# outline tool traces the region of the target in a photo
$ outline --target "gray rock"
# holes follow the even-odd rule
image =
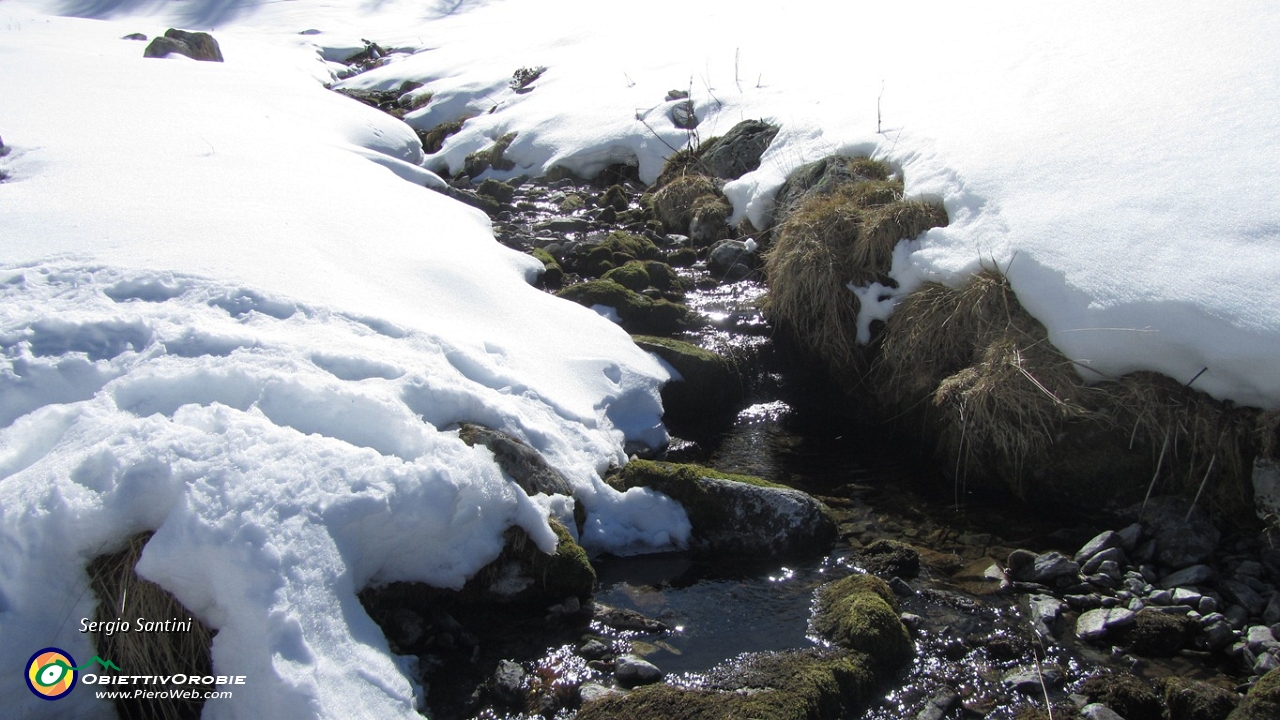
[[[1263,649],[1270,649],[1277,646],[1276,639],[1270,628],[1266,626],[1259,625],[1248,627],[1245,633],[1245,640],[1251,649],[1257,652]]]
[[[1021,580],[1025,579],[1026,574],[1034,563],[1036,554],[1028,550],[1022,549],[1015,549],[1009,555],[1006,561],[1006,566],[1011,577],[1015,579]]]
[[[1234,604],[1227,607],[1224,614],[1227,621],[1234,629],[1243,629],[1249,618],[1249,612],[1243,607],[1237,604]]]
[[[1063,602],[1054,597],[1046,595],[1033,595],[1028,598],[1029,612],[1033,629],[1043,638],[1056,638],[1061,628],[1062,613],[1067,608]]]
[[[1055,551],[1037,555],[1028,573],[1028,581],[1039,583],[1046,583],[1061,577],[1069,577],[1078,574],[1080,570],[1080,565]]]
[[[1140,523],[1134,523],[1117,532],[1120,539],[1120,547],[1127,553],[1133,552],[1137,547],[1144,529]]]
[[[1105,637],[1114,630],[1128,626],[1135,621],[1136,614],[1125,608],[1104,608],[1091,610],[1079,615],[1076,626],[1076,635],[1082,639],[1089,641],[1099,640]]]
[[[1114,563],[1117,568],[1122,565],[1127,563],[1127,559],[1123,550],[1119,547],[1111,547],[1098,552],[1088,558],[1082,566],[1081,571],[1086,574],[1091,574],[1097,571],[1103,563],[1109,562]]]
[[[1074,560],[1079,563],[1084,563],[1102,551],[1120,547],[1122,538],[1119,534],[1113,531],[1105,531],[1092,539],[1083,546],[1074,556]]]
[[[1280,659],[1275,652],[1268,652],[1257,655],[1251,671],[1256,675],[1264,675],[1280,667]]]
[[[924,709],[916,715],[916,720],[943,720],[952,709],[956,706],[960,699],[959,693],[948,687],[944,687],[929,699]]]
[[[1086,720],[1125,720],[1125,718],[1101,703],[1091,703],[1080,708],[1080,716]]]
[[[618,689],[606,686],[596,682],[588,681],[579,686],[578,691],[581,702],[585,704],[591,702],[614,695],[621,694]]]
[[[513,707],[522,705],[524,690],[523,686],[526,673],[520,664],[506,659],[500,661],[489,681],[489,689],[495,698],[502,704]]]
[[[144,58],[162,58],[174,53],[180,54],[196,60],[205,61],[223,62],[223,58],[218,42],[209,33],[199,32],[190,32],[171,28],[165,31],[164,36],[153,39],[144,50]]]
[[[1207,648],[1212,651],[1214,651],[1224,648],[1235,640],[1235,632],[1224,620],[1219,620],[1208,625],[1204,630],[1204,636]]]
[[[658,667],[635,655],[626,654],[618,657],[615,664],[615,677],[622,686],[629,688],[656,683],[664,678],[664,673]]]
[[[572,487],[562,475],[548,464],[538,451],[521,440],[504,432],[464,422],[459,431],[459,437],[469,445],[482,445],[490,450],[501,469],[530,496],[541,493],[551,495],[573,495]]]
[[[759,166],[761,157],[778,132],[778,127],[756,120],[744,120],[733,127],[723,136],[709,143],[702,152],[699,161],[711,175],[727,180],[736,179],[749,172],[756,170]]]
[[[1225,600],[1234,602],[1245,608],[1251,615],[1260,615],[1267,605],[1265,599],[1255,590],[1247,584],[1234,580],[1228,580],[1220,583],[1219,588]]]
[[[1156,541],[1155,558],[1166,567],[1181,568],[1204,562],[1211,554],[1222,536],[1199,507],[1191,508],[1189,500],[1178,497],[1160,497],[1149,500],[1142,516],[1142,520]],[[1132,510],[1137,513],[1139,506]]]
[[[598,660],[604,658],[612,652],[610,647],[602,641],[592,638],[583,643],[578,650],[578,655],[589,660]]]
[[[754,242],[750,245],[744,240],[724,240],[714,246],[707,258],[708,270],[716,277],[724,281],[731,282],[745,278],[756,264],[756,257],[754,251]]]
[[[1201,614],[1206,614],[1216,613],[1219,607],[1218,601],[1214,598],[1210,596],[1202,596],[1198,604],[1197,609]]]
[[[1276,593],[1271,598],[1263,612],[1263,618],[1268,624],[1272,625],[1280,623],[1280,593]]]
[[[1034,666],[1025,666],[1012,669],[1004,677],[1002,681],[1005,686],[1017,691],[1028,694],[1041,693],[1042,686],[1053,687],[1063,682],[1063,674],[1061,669],[1053,665],[1044,665],[1039,670]]]
[[[1172,599],[1172,604],[1179,605],[1197,606],[1203,596],[1198,592],[1185,588],[1180,587],[1174,589]]]
[[[1171,589],[1177,587],[1182,587],[1205,584],[1211,582],[1214,577],[1214,572],[1208,565],[1198,564],[1185,567],[1162,578],[1156,585],[1161,588]]]
[[[692,103],[686,99],[686,100],[673,105],[669,112],[669,116],[674,126],[680,129],[689,130],[696,128],[699,122]]]

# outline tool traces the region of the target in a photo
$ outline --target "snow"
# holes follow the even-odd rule
[[[608,465],[625,461],[627,443],[663,443],[658,388],[669,373],[605,317],[531,288],[538,262],[499,247],[484,216],[425,188],[497,138],[516,131],[506,177],[563,167],[588,175],[613,162],[632,162],[651,181],[672,149],[725,132],[742,119],[766,118],[782,128],[756,171],[725,186],[738,218],[764,224],[779,185],[793,168],[833,153],[872,153],[904,175],[908,195],[942,201],[951,224],[898,244],[892,273],[900,288],[854,287],[867,311],[860,328],[889,314],[900,297],[929,279],[956,284],[983,265],[1004,268],[1021,301],[1090,379],[1155,369],[1200,389],[1241,404],[1280,408],[1280,172],[1280,75],[1280,7],[1260,0],[1195,3],[831,3],[801,0],[766,18],[736,3],[655,0],[633,10],[586,0],[528,3],[504,0],[258,1],[8,0],[0,8],[0,136],[11,149],[0,166],[0,442],[0,639],[0,703],[19,714],[110,715],[83,688],[54,704],[40,701],[16,681],[30,652],[51,645],[92,657],[77,622],[93,609],[82,566],[135,532],[156,530],[139,568],[216,628],[215,672],[248,675],[252,683],[205,707],[209,717],[412,716],[416,689],[354,597],[361,586],[400,579],[455,586],[498,553],[502,530],[518,524],[549,550],[546,514],[567,512],[562,501],[526,497],[504,478],[486,450],[466,447],[450,428],[459,421],[481,422],[527,440],[571,481],[591,512],[582,540],[593,549],[626,552],[680,544],[689,524],[670,500],[640,490],[618,495],[599,480]],[[412,79],[433,99],[406,119],[416,129],[474,115],[437,153],[426,157],[406,124],[324,89],[365,37],[395,51],[386,66],[341,81],[348,88],[393,89]],[[169,25],[215,30],[226,63],[144,59],[131,31],[156,35]],[[701,123],[693,135],[671,125],[668,90],[688,90]],[[524,94],[508,87],[516,69],[547,67]]]

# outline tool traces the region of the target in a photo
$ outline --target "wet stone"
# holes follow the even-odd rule
[[[1080,565],[1055,551],[1037,555],[1025,579],[1039,583],[1046,583],[1060,578],[1074,576],[1080,571]]]
[[[1076,626],[1076,635],[1082,639],[1090,641],[1103,639],[1111,632],[1125,627],[1133,623],[1137,614],[1124,608],[1090,610],[1084,613],[1078,618]]]
[[[658,667],[635,655],[626,654],[618,657],[615,664],[615,676],[619,683],[625,687],[629,688],[656,683],[664,677],[664,673]]]
[[[916,720],[943,720],[960,700],[960,695],[954,690],[948,687],[944,687],[930,698],[923,710],[916,715]]]
[[[1034,694],[1042,691],[1042,679],[1044,686],[1055,687],[1063,681],[1063,672],[1054,665],[1042,666],[1039,670],[1034,666],[1030,666],[1015,668],[1005,675],[1002,682],[1007,687],[1025,694]]]
[[[1224,598],[1234,602],[1245,608],[1252,615],[1260,615],[1267,604],[1265,599],[1255,590],[1247,584],[1237,581],[1230,580],[1220,583],[1219,587]]]
[[[1101,552],[1111,549],[1119,549],[1121,542],[1121,536],[1113,531],[1106,531],[1096,536],[1083,546],[1074,556],[1074,560],[1079,563],[1083,563],[1093,558]]]
[[[1092,703],[1080,708],[1080,716],[1086,720],[1126,720],[1126,719],[1105,705],[1098,703]]]

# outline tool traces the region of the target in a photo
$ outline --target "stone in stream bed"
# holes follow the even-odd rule
[[[618,657],[615,664],[615,676],[621,686],[627,688],[648,685],[661,681],[665,674],[661,669],[640,657],[629,654],[625,654]]]
[[[1134,622],[1135,613],[1125,608],[1099,608],[1082,613],[1076,622],[1076,633],[1078,637],[1087,641],[1101,641],[1111,633]]]
[[[664,412],[663,420],[675,433],[680,434],[706,424],[708,419],[729,414],[743,402],[745,382],[736,364],[723,356],[683,341],[666,338],[638,335],[632,339],[641,348],[656,355],[671,366],[681,376],[665,384],[661,390]]]
[[[882,678],[872,660],[860,654],[847,654],[833,649],[808,649],[743,655],[720,665],[707,672],[698,686],[686,688],[661,683],[644,686],[625,694],[606,696],[585,703],[577,715],[578,720],[669,720],[673,718],[697,718],[701,720],[731,720],[742,718],[765,720],[797,720],[842,717],[866,703],[876,682]]]
[[[817,609],[813,618],[813,627],[818,634],[844,647],[868,654],[875,659],[877,666],[889,669],[900,667],[912,657],[914,649],[906,629],[897,614],[897,601],[893,592],[884,581],[871,575],[854,574],[826,585],[818,593]]]
[[[822,503],[806,493],[750,476],[722,473],[701,466],[640,460],[633,460],[606,480],[613,486],[623,491],[636,487],[647,487],[670,496],[685,509],[692,527],[691,550],[712,555],[732,554],[765,557],[792,557],[818,554],[830,550],[837,538],[837,526],[831,511]]]
[[[1249,691],[1244,699],[1236,709],[1228,716],[1227,720],[1273,720],[1280,717],[1280,670],[1272,670],[1262,677]]]

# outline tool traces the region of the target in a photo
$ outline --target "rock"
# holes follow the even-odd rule
[[[1280,462],[1266,458],[1260,455],[1255,459],[1252,474],[1252,482],[1254,493],[1255,511],[1258,517],[1274,527],[1280,526]]]
[[[725,240],[715,245],[708,256],[707,262],[708,270],[716,277],[725,282],[734,282],[748,276],[757,263],[754,241],[734,240]]]
[[[820,589],[812,625],[818,634],[844,647],[871,655],[876,666],[890,669],[900,667],[914,655],[914,648],[907,631],[897,613],[897,601],[895,595],[884,581],[870,575],[854,574],[833,582]]]
[[[1131,646],[1133,651],[1139,655],[1147,657],[1170,657],[1187,644],[1199,631],[1198,623],[1187,616],[1146,610],[1134,614],[1132,622],[1121,632],[1121,641]]]
[[[590,703],[608,697],[623,694],[618,689],[609,687],[593,681],[588,681],[579,686],[578,691],[580,701],[585,704]]]
[[[1272,670],[1262,677],[1249,691],[1237,708],[1229,715],[1227,720],[1273,720],[1280,717],[1280,670]]]
[[[491,179],[486,179],[481,182],[476,191],[480,195],[488,197],[503,205],[510,204],[514,196],[514,188],[509,184],[499,181]]]
[[[1079,563],[1084,563],[1088,560],[1104,550],[1120,547],[1122,540],[1121,536],[1117,533],[1113,531],[1106,531],[1093,538],[1082,547],[1074,556],[1074,560]]]
[[[808,198],[832,193],[838,188],[862,181],[882,181],[889,178],[889,170],[887,165],[863,158],[852,158],[837,156],[831,156],[802,166],[791,173],[776,194],[773,225],[781,224],[791,212]]]
[[[1220,650],[1232,643],[1235,639],[1235,633],[1228,623],[1222,620],[1218,620],[1205,627],[1203,632],[1206,646],[1210,651]]]
[[[1276,639],[1269,627],[1260,625],[1249,627],[1245,633],[1245,640],[1248,644],[1251,650],[1258,652],[1275,648],[1277,645]]]
[[[600,660],[613,652],[607,644],[597,639],[591,638],[578,647],[578,655],[588,660]]]
[[[577,715],[578,720],[669,720],[676,718],[779,718],[834,717],[843,717],[862,707],[872,696],[872,685],[880,671],[863,657],[826,649],[809,649],[745,655],[726,662],[706,672],[704,686],[694,689],[685,689],[661,683],[640,687],[628,693],[601,698],[584,705]]]
[[[628,609],[609,606],[596,601],[592,606],[592,619],[596,622],[616,630],[625,631],[637,631],[651,633],[657,633],[666,632],[669,628],[664,623],[647,617],[637,612]]]
[[[1061,629],[1062,621],[1062,614],[1066,607],[1064,603],[1056,598],[1046,595],[1033,595],[1028,598],[1028,603],[1032,626],[1036,633],[1046,639],[1056,638]]]
[[[135,32],[124,35],[121,39],[125,40],[136,41],[147,41],[148,37],[145,33]]]
[[[1214,571],[1208,565],[1199,564],[1185,567],[1160,579],[1156,585],[1161,588],[1166,589],[1207,584],[1211,582],[1215,576]]]
[[[162,37],[155,38],[144,50],[144,58],[164,58],[173,52],[196,60],[205,61],[224,62],[217,40],[206,32],[190,32],[169,28]]]
[[[694,200],[689,212],[688,235],[696,247],[706,247],[726,238],[731,233],[727,222],[732,213],[732,208],[726,200],[719,196],[705,195]]]
[[[1141,518],[1156,542],[1155,555],[1161,564],[1173,568],[1182,568],[1206,561],[1216,547],[1222,536],[1199,507],[1192,509],[1188,500],[1180,497],[1157,497],[1149,500]],[[1135,514],[1141,510],[1141,506],[1136,506],[1129,511]]]
[[[675,434],[692,435],[699,429],[705,431],[710,421],[717,417],[728,415],[741,405],[744,395],[745,382],[734,362],[718,354],[680,340],[637,335],[632,340],[641,348],[656,355],[673,368],[678,376],[663,386],[661,393],[664,411],[663,420]]]
[[[505,534],[506,543],[498,557],[475,574],[464,587],[462,595],[486,601],[515,602],[551,601],[559,602],[568,596],[588,597],[594,590],[596,575],[584,551],[561,523],[552,518],[548,520],[559,541],[553,554],[541,552],[521,527],[511,527]]]
[[[713,176],[727,180],[732,180],[757,169],[761,158],[778,131],[778,127],[756,120],[744,120],[733,127],[724,136],[713,139],[703,146],[699,154],[700,164]]]
[[[1280,593],[1275,593],[1271,598],[1264,610],[1262,616],[1265,622],[1270,625],[1280,623]]]
[[[699,120],[696,115],[692,102],[686,99],[684,102],[680,102],[672,106],[669,112],[669,116],[673,125],[677,128],[687,130],[691,130],[697,127]]]
[[[1227,580],[1219,583],[1219,588],[1224,598],[1245,608],[1251,616],[1256,616],[1261,614],[1267,605],[1266,600],[1256,591],[1248,585],[1242,582],[1234,580]]]
[[[918,551],[908,544],[890,539],[879,539],[859,552],[863,566],[868,572],[887,579],[892,577],[913,578],[919,574],[920,560]]]
[[[1004,677],[1002,681],[1005,686],[1025,694],[1037,694],[1042,692],[1043,687],[1055,687],[1063,681],[1063,674],[1061,669],[1051,665],[1044,665],[1039,670],[1034,666],[1025,666],[1011,669]]]
[[[1118,570],[1120,566],[1127,564],[1127,559],[1123,550],[1118,547],[1113,547],[1098,552],[1088,558],[1081,567],[1081,572],[1087,575],[1092,574],[1099,571],[1104,564],[1111,563],[1114,568]],[[1122,576],[1118,571],[1115,575],[1117,579]]]
[[[1109,633],[1123,628],[1133,623],[1136,616],[1134,612],[1124,608],[1100,608],[1085,612],[1077,619],[1076,630],[1077,636],[1087,641],[1098,641],[1106,637]]]
[[[648,487],[668,495],[684,507],[692,527],[691,547],[696,551],[713,555],[728,554],[783,557],[811,555],[827,551],[833,546],[838,536],[836,521],[826,506],[803,492],[748,476],[720,473],[701,466],[638,460],[633,460],[607,480],[620,491],[636,487]]]
[[[658,667],[635,655],[627,654],[617,657],[615,665],[615,676],[622,687],[631,688],[651,684],[661,681],[665,674]]]
[[[1006,566],[1011,577],[1018,580],[1022,580],[1026,577],[1035,561],[1036,554],[1028,550],[1021,549],[1011,551],[1006,561]]]
[[[1120,540],[1120,547],[1127,553],[1131,553],[1137,548],[1144,529],[1142,525],[1138,523],[1133,523],[1117,532]]]
[[[1087,697],[1090,702],[1103,704],[1128,720],[1161,720],[1163,715],[1159,697],[1147,683],[1135,676],[1119,672],[1095,675],[1086,679],[1081,685],[1079,691]]]
[[[571,285],[555,294],[590,308],[601,307],[613,308],[623,328],[630,332],[663,335],[677,332],[693,323],[693,317],[687,307],[665,300],[656,300],[648,298],[611,281],[600,279]]]
[[[943,720],[959,701],[961,696],[953,689],[948,687],[943,687],[928,700],[924,709],[917,714],[915,720]]]
[[[470,154],[465,157],[463,174],[475,178],[491,168],[495,170],[504,171],[515,168],[515,163],[505,157],[505,152],[515,140],[517,134],[513,132],[504,135],[495,140],[493,144],[484,149]]]
[[[504,473],[517,483],[529,496],[540,494],[573,496],[573,488],[562,475],[548,464],[538,451],[520,439],[501,431],[469,423],[461,423],[458,437],[470,446],[481,445],[493,452],[496,461]]]
[[[1060,553],[1053,551],[1037,556],[1027,574],[1028,581],[1044,584],[1061,577],[1069,577],[1077,574],[1080,570],[1080,566]]]
[[[1240,700],[1234,693],[1208,683],[1177,676],[1168,676],[1158,681],[1157,687],[1161,689],[1167,709],[1169,720],[1225,720]]]
[[[1080,709],[1080,716],[1086,720],[1126,720],[1125,718],[1101,703],[1090,703]]]
[[[519,663],[504,659],[499,662],[497,667],[487,683],[487,690],[496,703],[507,708],[523,708],[525,671]]]

